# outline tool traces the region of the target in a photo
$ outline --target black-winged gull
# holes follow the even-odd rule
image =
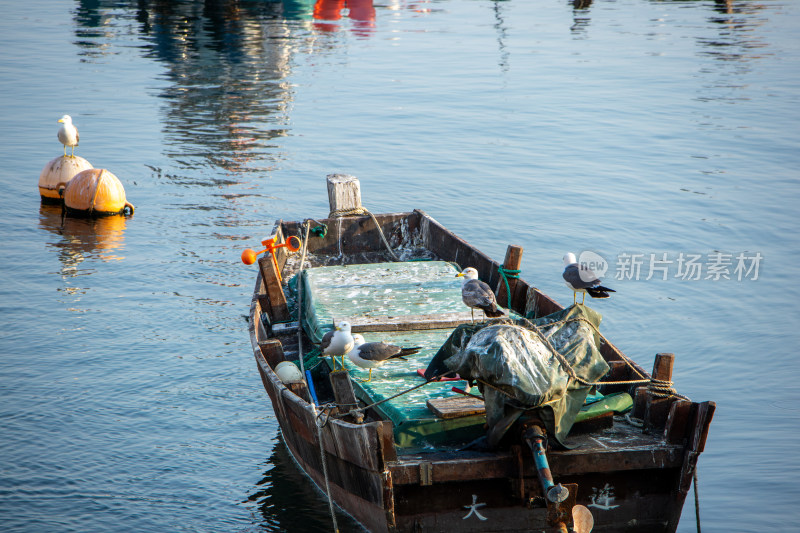
[[[609,298],[609,292],[616,292],[615,290],[602,286],[600,281],[592,270],[585,268],[581,271],[577,261],[576,256],[572,253],[567,253],[563,258],[565,268],[563,272],[563,277],[568,287],[572,289],[575,304],[577,292],[583,293],[582,304],[584,303],[586,292],[593,298]]]
[[[77,128],[73,125],[71,115],[64,115],[57,121],[63,125],[59,128],[57,136],[59,141],[64,145],[64,154],[66,157],[66,149],[69,145],[72,149],[71,156],[74,156],[74,147],[78,145],[79,141],[79,134]]]
[[[332,356],[333,365],[333,371],[336,371],[336,356],[342,357],[342,369],[344,369],[344,356],[353,348],[354,340],[351,334],[351,327],[350,322],[342,321],[332,330],[326,333],[323,337],[320,344],[320,348],[323,354]]]
[[[497,307],[495,296],[488,284],[479,280],[477,270],[472,267],[467,267],[463,271],[456,275],[456,277],[463,277],[462,290],[462,300],[471,310],[472,320],[474,323],[474,309],[481,309],[486,317],[496,317],[503,316],[504,312]]]
[[[365,369],[369,369],[369,376],[366,382],[370,381],[373,368],[379,367],[391,359],[400,358],[417,353],[422,347],[416,347],[404,348],[383,342],[373,342],[367,343],[362,335],[358,334],[353,334],[354,346],[348,353],[350,360],[357,366]]]

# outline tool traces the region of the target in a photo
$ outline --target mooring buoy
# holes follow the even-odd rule
[[[133,215],[134,206],[127,201],[123,185],[115,175],[106,169],[88,169],[80,172],[65,184],[63,194],[64,203],[68,213],[91,216],[100,216],[118,214],[123,214],[126,209]]]
[[[59,192],[60,185],[62,187],[81,171],[93,168],[90,162],[83,158],[78,156],[68,156],[64,155],[56,158],[47,163],[40,174],[38,186],[42,202],[49,203],[61,203],[62,198]]]

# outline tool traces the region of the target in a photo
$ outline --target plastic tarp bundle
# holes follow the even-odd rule
[[[500,435],[518,418],[527,412],[540,419],[547,427],[549,433],[562,445],[592,387],[586,384],[598,381],[610,369],[598,350],[600,339],[597,331],[602,315],[582,305],[575,305],[564,310],[532,321],[504,319],[493,320],[488,324],[464,324],[455,329],[448,340],[440,349],[426,371],[426,378],[450,371],[479,382],[485,399],[487,422],[490,432],[490,444],[492,428],[498,428]]]

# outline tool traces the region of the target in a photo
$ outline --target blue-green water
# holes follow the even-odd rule
[[[498,260],[511,242],[525,247],[522,275],[565,305],[571,295],[559,278],[563,253],[593,250],[611,264],[605,280],[618,291],[611,299],[591,304],[605,316],[603,329],[619,347],[647,368],[656,352],[675,352],[677,386],[694,400],[716,400],[718,409],[698,472],[704,532],[794,531],[800,519],[800,365],[797,361],[800,242],[797,207],[800,200],[800,4],[791,0],[671,1],[464,0],[365,2],[318,4],[317,11],[340,20],[313,19],[313,2],[4,1],[0,21],[0,250],[0,399],[0,528],[4,531],[329,531],[326,502],[297,474],[277,436],[278,428],[253,363],[245,319],[255,271],[239,263],[239,253],[267,236],[274,220],[327,215],[324,175],[340,171],[360,177],[365,206],[376,212],[421,208]],[[41,207],[36,184],[44,164],[61,154],[56,119],[70,113],[82,136],[76,153],[119,177],[137,211],[130,220],[61,222],[59,210]],[[701,280],[686,275],[680,256],[700,255]],[[695,531],[693,498],[688,498],[679,532]],[[642,260],[639,275],[628,267]]]

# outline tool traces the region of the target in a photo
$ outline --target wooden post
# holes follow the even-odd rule
[[[331,174],[327,176],[327,185],[330,209],[331,214],[344,210],[358,209],[362,207],[361,202],[360,183],[358,179],[354,176],[343,174]]]
[[[516,245],[508,245],[503,266],[504,270],[520,270],[523,248]],[[505,284],[501,277],[497,287],[496,295],[497,303],[505,307],[508,303],[509,299],[506,290]],[[516,288],[518,279],[509,278],[508,281],[512,307],[515,305]]]
[[[271,320],[272,323],[288,321],[291,318],[289,312],[284,292],[275,267],[272,257],[268,254],[258,259],[258,262],[269,303]]]
[[[676,399],[675,397],[662,397],[654,395],[653,391],[648,390],[644,418],[645,428],[652,428],[661,430],[665,428],[666,423],[671,405]],[[670,353],[660,353],[656,355],[652,376],[654,380],[671,382],[675,356]]]
[[[357,400],[354,393],[349,373],[345,371],[339,371],[329,373],[329,378],[333,389],[335,401],[339,409],[340,413],[345,414],[358,406]]]

